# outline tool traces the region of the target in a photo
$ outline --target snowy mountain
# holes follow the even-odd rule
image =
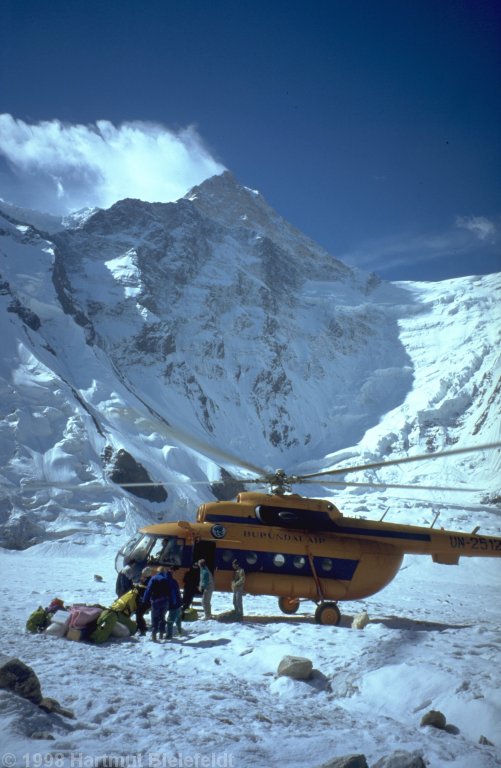
[[[148,204],[132,199],[60,222],[2,205],[0,209],[0,515],[1,529],[0,590],[4,612],[0,638],[4,652],[34,666],[45,694],[73,710],[75,718],[63,720],[0,688],[3,765],[66,768],[201,766],[292,768],[363,764],[361,759],[340,763],[341,756],[365,754],[369,768],[493,768],[500,765],[500,560],[461,558],[459,566],[436,565],[429,557],[407,556],[395,582],[366,602],[343,603],[340,627],[315,625],[309,603],[295,616],[277,615],[275,598],[246,596],[243,624],[198,621],[186,626],[184,639],[167,644],[134,637],[97,646],[23,632],[28,613],[58,595],[68,604],[83,602],[109,605],[114,598],[114,554],[141,522],[193,518],[198,503],[232,493],[259,468],[310,471],[500,441],[500,276],[469,277],[438,283],[390,283],[344,266],[280,218],[259,195],[225,173],[206,181],[174,204]],[[334,498],[345,515],[431,525],[438,514],[444,527],[500,535],[499,449],[352,473],[347,479],[380,484],[373,487],[298,486],[298,493]],[[310,658],[316,674],[308,682],[276,677],[278,664],[286,653]],[[446,714],[448,730],[420,726],[421,718],[432,709]],[[351,629],[352,616],[365,609],[371,619],[364,630]],[[219,593],[212,604],[216,613],[227,610],[231,597]],[[124,490],[117,483],[151,480],[160,485]],[[411,489],[386,487],[384,483],[417,486]],[[457,489],[430,491],[422,485]],[[235,478],[228,488],[217,481]]]
[[[33,212],[1,213],[1,328],[3,343],[0,374],[3,542],[12,548],[124,522],[131,529],[144,520],[192,517],[197,504],[217,492],[222,470],[240,478],[244,466],[322,469],[338,462],[435,450],[448,446],[484,443],[499,439],[499,275],[459,279],[436,284],[384,283],[376,276],[348,268],[281,219],[258,193],[242,186],[227,172],[206,181],[176,203],[156,204],[124,199],[107,210],[86,211],[50,233],[34,227]],[[473,467],[477,503],[500,497],[495,453],[455,460],[448,484],[472,485],[464,467]],[[166,486],[126,491],[110,484],[110,477],[119,482],[157,480]],[[415,483],[445,469],[428,464],[410,471]],[[101,491],[73,487],[94,482],[107,484]],[[403,477],[402,469],[385,474],[386,481]],[[328,496],[326,489],[309,487],[309,491]]]
[[[26,225],[26,223],[41,231],[47,233],[54,233],[73,226],[77,226],[97,210],[87,208],[72,212],[65,216],[39,212],[35,210],[22,208],[14,205],[5,201],[0,198],[0,211],[7,219],[21,222]]]

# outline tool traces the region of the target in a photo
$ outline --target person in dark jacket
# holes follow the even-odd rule
[[[172,639],[173,633],[173,625],[176,624],[177,630],[180,636],[182,633],[182,625],[181,625],[183,606],[179,585],[173,575],[173,567],[167,567],[167,575],[169,582],[170,589],[169,598],[169,608],[166,627],[167,627],[167,639]]]
[[[150,603],[143,600],[150,579],[153,574],[153,568],[148,566],[144,568],[137,583],[134,583],[134,587],[137,589],[138,595],[138,599],[136,611],[136,619],[138,630],[141,636],[145,636],[147,631],[147,625],[144,616],[150,609]]]
[[[151,577],[148,584],[142,600],[143,604],[151,604],[152,635],[152,639],[155,643],[158,638],[163,639],[166,627],[166,614],[169,607],[169,600],[171,592],[171,587],[166,568],[162,566],[157,574]]]
[[[183,594],[183,611],[189,609],[192,603],[194,596],[199,593],[199,589],[200,573],[198,563],[193,563],[189,570],[185,574],[183,580],[184,585]]]

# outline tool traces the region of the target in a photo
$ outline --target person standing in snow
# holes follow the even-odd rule
[[[146,636],[147,626],[144,614],[150,610],[150,604],[143,599],[150,579],[153,574],[153,568],[148,566],[144,568],[137,583],[133,583],[138,593],[138,598],[136,612],[136,619],[138,630],[141,636]]]
[[[231,585],[233,596],[233,604],[235,613],[235,617],[238,621],[243,619],[243,597],[245,582],[245,571],[240,566],[238,560],[234,559],[232,563],[232,566],[235,571]]]
[[[167,568],[161,567],[159,572],[150,578],[143,599],[143,604],[151,603],[152,634],[151,638],[155,642],[159,639],[163,639],[166,628],[166,614],[169,607],[169,600],[171,591],[170,582],[167,575]]]
[[[190,569],[185,574],[183,580],[184,585],[183,594],[183,610],[185,611],[189,609],[192,603],[194,597],[198,592],[199,579],[200,581],[198,563],[193,563]]]
[[[202,594],[202,605],[204,612],[204,618],[207,620],[212,618],[211,609],[211,600],[214,589],[214,578],[204,559],[200,559],[198,563],[200,571],[200,576],[199,589]]]
[[[183,602],[181,596],[179,585],[173,575],[173,566],[167,568],[167,577],[169,585],[169,607],[166,626],[167,630],[166,639],[172,639],[173,633],[173,626],[176,624],[179,636],[182,634],[182,627],[181,623],[182,617]]]

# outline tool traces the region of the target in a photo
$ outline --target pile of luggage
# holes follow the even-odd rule
[[[26,630],[32,633],[42,633],[55,637],[65,637],[71,640],[84,640],[98,644],[106,641],[111,637],[123,638],[132,636],[137,631],[137,623],[130,617],[136,611],[137,591],[132,589],[117,600],[108,608],[98,605],[77,604],[66,607],[60,598],[54,598],[46,608],[39,606],[29,617],[26,623]]]

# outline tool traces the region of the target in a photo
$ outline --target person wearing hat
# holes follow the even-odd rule
[[[235,617],[238,621],[243,619],[243,597],[245,582],[245,571],[240,566],[238,560],[234,559],[232,562],[232,566],[235,572],[232,581],[231,586],[233,594],[233,604],[235,613]]]

